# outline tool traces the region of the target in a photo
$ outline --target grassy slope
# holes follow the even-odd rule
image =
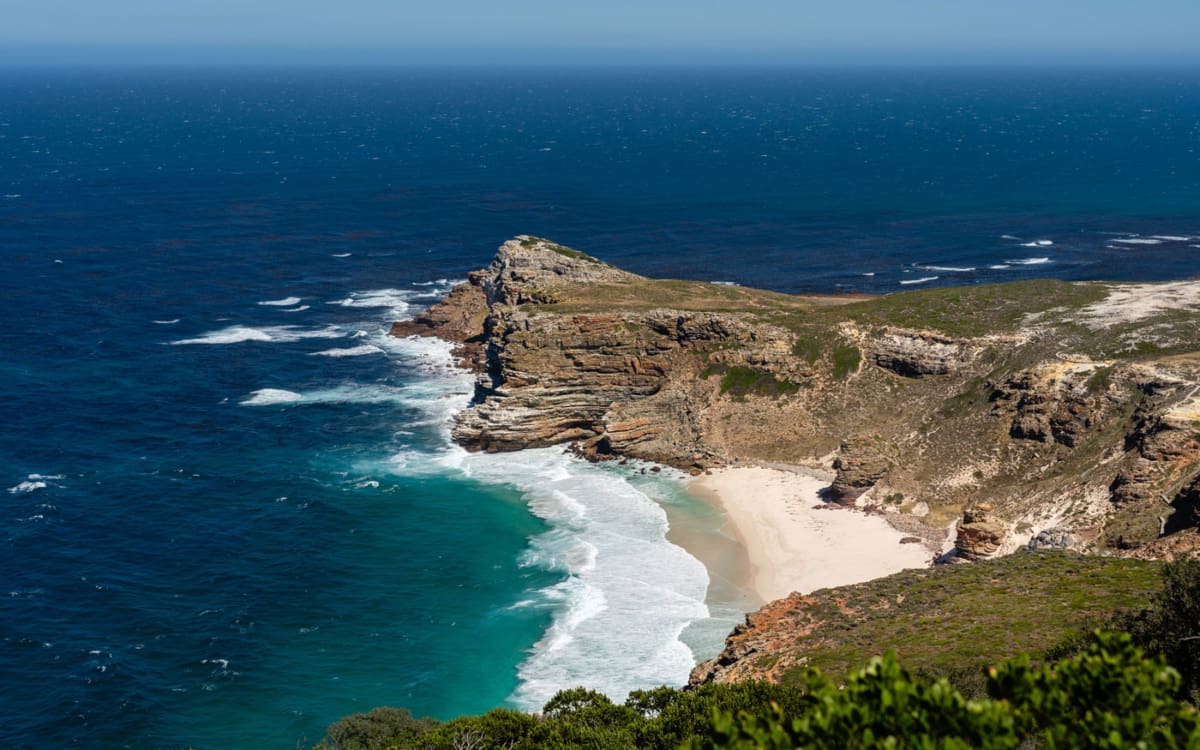
[[[1091,329],[1075,320],[1080,310],[1105,298],[1114,286],[1109,284],[1038,279],[997,284],[958,286],[901,291],[880,296],[854,295],[838,296],[796,295],[695,281],[635,277],[630,282],[563,286],[556,289],[558,304],[539,306],[541,312],[583,313],[592,312],[643,312],[654,309],[747,313],[790,330],[802,339],[813,336],[828,338],[830,328],[846,321],[870,327],[887,326],[926,330],[958,338],[1012,333],[1030,324],[1055,330],[1054,340],[1060,348],[1102,359],[1153,359],[1168,355],[1180,355],[1200,349],[1200,329],[1194,309],[1161,310],[1140,320]],[[579,251],[539,239],[526,239],[566,256],[604,263]]]
[[[1042,551],[1021,553],[992,561],[905,572],[864,584],[816,592],[804,613],[820,626],[796,644],[807,658],[807,663],[833,675],[843,674],[875,655],[893,648],[908,667],[940,673],[974,669],[1024,652],[1041,653],[1117,611],[1143,608],[1161,585],[1158,563]],[[785,679],[799,677],[802,669],[787,671]]]
[[[563,312],[640,312],[656,308],[753,313],[793,330],[813,324],[824,326],[843,321],[931,330],[953,336],[974,336],[1015,331],[1027,316],[1057,309],[1074,310],[1104,298],[1107,288],[1100,284],[1075,284],[1053,280],[1036,280],[1011,283],[904,291],[877,297],[792,295],[744,287],[717,285],[704,282],[639,278],[633,282],[571,286],[564,287],[559,295],[561,302],[545,309]]]

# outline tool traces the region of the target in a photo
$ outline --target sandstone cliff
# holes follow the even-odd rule
[[[475,404],[458,417],[453,437],[471,449],[497,451],[566,443],[588,457],[632,456],[694,470],[741,461],[821,464],[836,471],[829,498],[843,503],[875,506],[933,530],[956,524],[960,557],[979,560],[1029,544],[1147,556],[1175,554],[1195,546],[1200,477],[1200,283],[1161,285],[1070,284],[1050,281],[904,292],[879,298],[798,297],[736,287],[642,278],[546,240],[523,236],[503,244],[491,263],[429,310],[395,327],[396,335],[435,335],[457,342],[461,359],[479,374]]]
[[[742,461],[821,465],[837,472],[828,499],[883,511],[899,526],[932,536],[953,527],[958,560],[982,561],[1028,546],[1154,559],[1196,552],[1200,540],[1200,282],[1134,285],[1042,281],[904,292],[877,298],[800,297],[706,283],[645,279],[544,239],[522,236],[503,244],[493,261],[431,309],[394,327],[396,335],[433,335],[455,341],[462,361],[478,373],[474,404],[458,416],[452,435],[468,448],[495,452],[566,443],[593,460],[626,455],[695,470]],[[820,591],[771,603],[734,632],[722,657],[697,669],[694,681],[758,678],[775,679],[808,661],[817,628],[839,604]]]

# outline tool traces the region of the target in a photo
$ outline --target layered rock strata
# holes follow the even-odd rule
[[[828,496],[839,503],[875,506],[928,529],[929,536],[957,521],[957,548],[963,559],[984,559],[1028,544],[1141,555],[1169,546],[1174,552],[1193,544],[1200,468],[1200,312],[1189,308],[1136,308],[1138,293],[1158,301],[1157,287],[1031,282],[1004,287],[906,292],[878,299],[806,298],[689,282],[648,280],[546,240],[523,236],[503,244],[493,261],[431,309],[393,329],[397,335],[436,335],[458,343],[458,355],[479,374],[474,403],[455,420],[453,438],[473,450],[503,451],[564,443],[588,457],[631,456],[695,471],[741,461],[822,465],[837,472]],[[1131,302],[1105,306],[1113,294]]]

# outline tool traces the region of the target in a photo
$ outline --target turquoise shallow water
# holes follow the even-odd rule
[[[316,740],[333,719],[383,703],[443,717],[504,703],[533,708],[555,688],[582,682],[613,691],[681,680],[696,653],[714,646],[746,600],[732,581],[714,578],[706,608],[704,567],[663,538],[668,523],[732,571],[738,555],[709,511],[679,495],[672,479],[572,462],[553,449],[505,457],[467,456],[447,443],[444,422],[471,390],[435,344],[389,341],[387,324],[431,302],[517,232],[550,236],[643,274],[741,282],[786,291],[892,291],[907,282],[967,284],[1042,276],[1150,280],[1197,275],[1200,82],[1194,71],[1001,73],[580,71],[572,74],[462,71],[0,71],[0,278],[0,393],[6,417],[0,436],[0,738],[9,747],[293,748]]]

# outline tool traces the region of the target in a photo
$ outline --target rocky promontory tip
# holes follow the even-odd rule
[[[1200,481],[1200,313],[1192,303],[1200,294],[1162,294],[1159,286],[1047,281],[910,291],[874,298],[796,296],[697,281],[650,280],[545,239],[522,235],[501,245],[492,262],[423,314],[394,326],[395,335],[435,335],[456,343],[459,358],[478,373],[474,403],[457,417],[452,436],[470,450],[503,451],[565,443],[592,460],[624,455],[693,470],[739,463],[820,464],[837,472],[827,496],[841,503],[874,508],[904,527],[932,537],[955,524],[961,558],[984,559],[1029,544],[1142,556],[1200,548],[1197,507]]]

